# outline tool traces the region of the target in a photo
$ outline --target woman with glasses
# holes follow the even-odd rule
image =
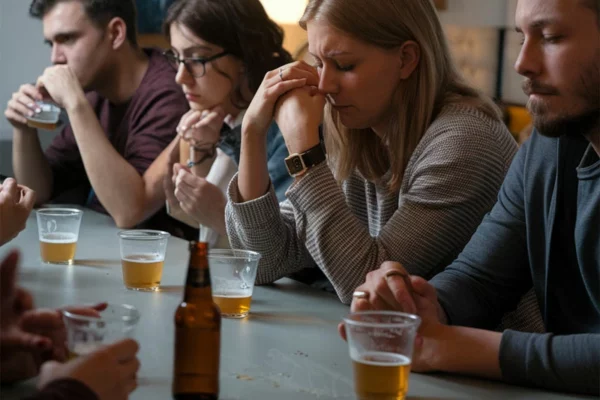
[[[283,37],[281,29],[268,17],[259,0],[189,0],[175,2],[169,9],[165,23],[165,30],[172,48],[164,54],[177,71],[176,82],[182,87],[190,106],[190,111],[183,116],[178,127],[179,138],[184,144],[171,146],[171,161],[165,185],[169,214],[195,227],[201,225],[209,228],[223,238],[226,234],[224,215],[226,200],[224,193],[231,178],[237,170],[240,150],[242,118],[265,74],[269,71],[291,61],[291,55],[282,47]],[[273,182],[278,198],[282,200],[291,181],[283,163],[288,154],[284,140],[275,123],[269,122],[266,145],[263,151],[268,162],[266,171]],[[197,237],[197,231],[186,229],[185,238]],[[184,159],[184,164],[177,162]]]
[[[443,30],[431,1],[415,0],[373,1],[366,8],[363,0],[310,0],[300,24],[308,33],[309,51],[314,59],[314,66],[297,62],[269,71],[244,117],[239,174],[230,183],[226,214],[229,237],[232,247],[257,251],[263,255],[256,282],[267,283],[306,268],[317,268],[323,272],[343,302],[350,303],[355,288],[364,282],[367,274],[376,269],[386,260],[399,261],[412,274],[430,278],[455,259],[495,201],[498,191],[516,150],[516,145],[492,102],[464,82],[452,61]],[[296,179],[286,194],[288,200],[278,205],[265,167],[267,160],[262,152],[269,122],[274,115],[291,153],[285,164]],[[324,118],[324,148],[320,142],[319,128]]]

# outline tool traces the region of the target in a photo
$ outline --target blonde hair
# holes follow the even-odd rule
[[[467,103],[495,119],[501,120],[500,111],[491,100],[466,83],[453,63],[445,35],[431,0],[384,0],[370,1],[367,8],[363,0],[310,0],[300,21],[300,26],[306,30],[308,21],[324,21],[358,40],[385,49],[397,48],[410,39],[420,46],[420,60],[417,67],[408,79],[403,81],[397,91],[395,102],[398,112],[393,114],[391,125],[384,137],[379,137],[370,129],[350,129],[343,126],[335,110],[328,103],[325,114],[325,144],[339,181],[346,180],[355,169],[367,180],[377,181],[390,169],[392,174],[385,183],[390,190],[399,190],[405,169],[412,154],[424,134],[443,106],[453,103]]]

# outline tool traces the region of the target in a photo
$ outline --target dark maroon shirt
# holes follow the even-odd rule
[[[73,379],[63,379],[54,381],[49,384],[40,392],[30,396],[23,400],[98,400],[97,395],[91,389],[81,382]]]
[[[177,126],[183,114],[190,109],[182,91],[175,81],[176,72],[158,50],[145,50],[149,58],[149,67],[138,89],[127,103],[118,105],[112,104],[96,92],[90,92],[86,96],[95,112],[106,135],[117,152],[142,175],[151,164],[175,137]],[[103,213],[107,212],[97,197],[89,181],[71,126],[66,126],[54,140],[46,151],[46,156],[51,166],[53,174],[53,202],[85,205],[92,209]],[[143,225],[158,229],[168,229],[171,219],[167,217],[163,209]],[[112,179],[109,175],[104,179]]]

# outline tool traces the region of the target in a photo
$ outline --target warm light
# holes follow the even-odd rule
[[[260,0],[271,19],[280,24],[297,24],[299,20],[302,16],[307,3],[307,0]]]

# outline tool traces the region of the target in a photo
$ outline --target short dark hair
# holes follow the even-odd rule
[[[221,47],[232,55],[241,60],[244,65],[249,87],[253,94],[257,91],[266,73],[292,61],[291,55],[283,47],[283,31],[275,22],[270,19],[259,0],[178,0],[169,8],[164,25],[165,34],[170,37],[170,26],[174,23],[183,25],[201,39]],[[232,103],[242,108],[247,107],[252,99],[245,99],[240,87],[234,89],[232,96]]]
[[[595,13],[597,18],[597,22],[600,29],[600,0],[582,0],[582,4],[586,7],[596,12]]]
[[[57,4],[63,2],[71,2],[76,1],[83,5],[86,15],[94,24],[100,28],[104,28],[110,20],[116,17],[121,18],[125,23],[127,27],[127,38],[133,47],[137,47],[137,13],[134,0],[33,0],[30,6],[29,13],[31,17],[41,19]]]

